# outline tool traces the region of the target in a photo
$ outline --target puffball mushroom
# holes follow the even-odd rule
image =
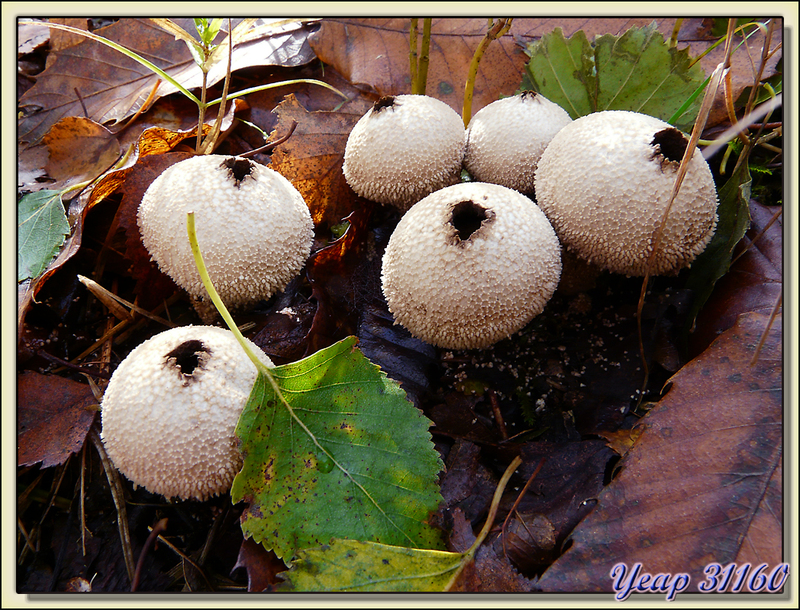
[[[464,124],[458,113],[442,101],[423,95],[399,95],[381,97],[366,114],[360,118],[349,135],[345,150],[343,170],[346,181],[359,196],[379,203],[392,205],[404,211],[429,193],[459,182],[464,150]]]
[[[256,367],[230,331],[212,326],[189,326],[174,328],[158,334],[136,347],[118,367],[112,376],[102,400],[102,439],[109,457],[118,470],[134,483],[167,498],[196,499],[203,500],[228,490],[242,463],[234,433],[240,415],[248,399],[257,375]],[[273,363],[260,348],[248,341],[249,346],[265,365],[272,367]]]
[[[212,282],[227,307],[234,309],[245,309],[281,290],[300,272],[309,256],[314,236],[312,218],[302,196],[287,179],[273,170],[246,158],[220,155],[201,155],[184,160],[169,167],[150,184],[138,209],[138,223],[144,245],[160,268],[193,297],[200,300],[208,298],[197,269],[187,236],[186,219],[188,211],[195,212],[197,239]]]
[[[543,309],[557,287],[561,270],[560,245],[553,229],[542,211],[528,198],[514,190],[499,185],[480,183],[463,183],[444,188],[422,199],[403,216],[390,238],[382,260],[382,289],[395,321],[410,331],[413,336],[436,346],[454,349],[483,348],[511,335],[522,328]]]
[[[678,130],[657,118],[629,111],[602,111],[579,118],[562,129],[552,140],[539,161],[535,183],[537,203],[549,218],[563,244],[586,260],[610,271],[631,276],[645,275],[652,247],[675,183],[678,168],[689,140]],[[688,163],[688,171],[669,213],[650,272],[654,275],[674,274],[691,263],[705,248],[713,236],[717,220],[717,194],[711,172],[701,153],[696,150]]]
[[[534,174],[540,157],[554,135],[573,120],[563,108],[536,92],[526,91],[520,94],[495,101],[478,111],[471,119],[466,132],[464,166],[475,181],[499,184],[527,194],[534,191]]]

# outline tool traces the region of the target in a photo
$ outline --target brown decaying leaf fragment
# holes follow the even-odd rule
[[[89,386],[65,378],[26,371],[18,376],[17,386],[18,402],[17,408],[18,428],[17,442],[18,466],[24,466],[40,463],[44,468],[63,464],[70,455],[80,450],[97,412],[97,402]]]
[[[120,146],[116,137],[104,127],[93,121],[82,117],[65,117],[52,126],[41,142],[48,148],[49,157],[45,169],[48,175],[57,181],[47,186],[54,190],[60,190],[97,177],[109,168],[120,156]]]
[[[286,570],[286,565],[271,551],[267,551],[264,546],[249,538],[242,542],[234,569],[245,569],[247,573],[248,587],[248,592],[264,592],[273,590],[275,586],[282,582],[276,575]]]
[[[290,181],[301,194],[309,207],[315,226],[337,224],[356,208],[355,199],[343,176],[342,169],[344,150],[348,135],[360,116],[348,111],[329,112],[323,111],[307,112],[292,93],[274,110],[279,120],[274,132],[276,136],[287,132],[293,120],[298,125],[290,138],[275,149],[269,167],[280,173]]]
[[[599,496],[597,507],[571,535],[572,545],[544,574],[537,585],[544,592],[612,591],[611,569],[618,563],[641,564],[647,573],[689,573],[693,583],[705,580],[704,568],[713,561],[725,566],[731,562],[778,565],[783,559],[781,485],[782,443],[782,350],[780,317],[776,320],[756,364],[750,367],[750,360],[769,316],[751,313],[740,316],[735,325],[672,378],[672,389],[644,419],[645,430],[620,464],[621,472]]]

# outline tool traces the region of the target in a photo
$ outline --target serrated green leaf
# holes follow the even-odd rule
[[[594,52],[582,29],[566,40],[560,27],[551,32],[529,47],[530,60],[526,66],[527,75],[533,82],[533,87],[548,99],[564,108],[573,119],[593,112],[596,108],[596,78],[594,66]]]
[[[680,50],[668,46],[662,35],[653,23],[643,28],[631,28],[620,37],[608,35],[601,36],[595,40],[595,58],[600,86],[598,92],[598,110],[631,110],[665,120],[669,119],[705,80],[705,75],[699,65],[690,66],[691,60],[686,49]],[[683,115],[676,125],[680,129],[692,125],[699,109],[699,100]]]
[[[52,261],[65,241],[65,237],[69,234],[69,226],[61,197],[61,191],[42,190],[22,197],[18,204],[18,281],[38,277]]]
[[[245,501],[249,504],[242,516],[242,531],[281,557],[289,558],[300,548],[322,546],[334,538],[350,538],[418,548],[442,548],[440,533],[425,522],[442,500],[435,480],[443,464],[432,443],[429,428],[431,423],[406,399],[404,391],[357,350],[355,337],[350,337],[305,359],[270,370],[286,401],[285,405],[261,372],[249,401],[242,414],[236,432],[245,456],[243,466],[233,483],[231,495],[234,502]]]
[[[443,592],[464,561],[469,561],[466,554],[434,550],[413,549],[354,540],[336,540],[319,548],[301,550],[289,571],[281,574],[285,581],[278,589],[305,592]]]
[[[668,121],[693,94],[695,99],[673,124],[679,129],[688,130],[696,118],[700,102],[696,94],[706,78],[699,65],[692,66],[688,50],[670,48],[654,23],[643,28],[633,27],[620,36],[604,35],[598,37],[590,44],[582,31],[576,32],[569,40],[565,40],[559,27],[528,47],[527,76],[536,91],[563,107],[573,119],[601,110],[629,110],[643,113]]]

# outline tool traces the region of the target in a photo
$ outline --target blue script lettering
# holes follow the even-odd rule
[[[674,601],[678,593],[686,590],[689,586],[691,580],[689,575],[685,573],[679,573],[674,575],[667,573],[662,573],[655,576],[643,571],[641,563],[635,563],[629,571],[627,564],[619,563],[612,568],[610,575],[613,580],[613,588],[615,592],[615,600],[624,601],[634,592],[658,592],[665,593],[667,601]]]

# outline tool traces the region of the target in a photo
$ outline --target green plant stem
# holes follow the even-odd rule
[[[231,100],[253,93],[278,87],[302,83],[318,85],[328,89],[339,95],[344,99],[348,99],[346,95],[331,85],[315,79],[292,79],[258,86],[242,90],[228,95],[226,99]],[[207,108],[222,102],[224,98],[220,97],[206,104]]]
[[[203,66],[202,71],[202,78],[203,78],[201,90],[201,98],[200,103],[198,106],[198,120],[195,152],[200,153],[202,142],[202,136],[205,117],[205,110],[207,106],[206,102],[207,88],[207,72]]]
[[[499,19],[496,23],[491,20],[489,22],[489,29],[476,50],[470,63],[465,88],[462,116],[465,128],[467,127],[471,118],[474,87],[480,61],[489,45],[494,40],[502,36],[509,31],[513,18]]]
[[[491,505],[486,520],[482,529],[474,542],[464,555],[459,566],[444,589],[445,591],[449,591],[453,586],[465,567],[473,560],[478,549],[488,535],[494,523],[499,506],[500,501],[510,478],[522,462],[521,458],[517,455],[508,466],[500,480],[494,493]]]
[[[187,212],[187,229],[190,245],[201,280],[217,310],[248,356],[258,370],[265,373],[271,381],[272,377],[267,367],[250,348],[215,288],[211,280],[198,244],[194,212]]]
[[[175,87],[190,100],[199,105],[202,102],[188,90],[179,83],[160,68],[132,51],[110,40],[87,31],[65,25],[48,23],[19,21],[20,24],[44,25],[50,28],[65,31],[92,39],[116,50],[128,57],[136,61],[160,76]]]
[[[341,470],[354,486],[358,487],[377,509],[381,511],[400,533],[404,535],[412,545],[414,541],[387,515],[371,495],[334,457],[329,451],[320,444],[316,437],[301,419],[297,415],[286,399],[270,370],[256,355],[249,346],[215,288],[210,278],[199,247],[196,233],[194,212],[187,212],[187,231],[190,245],[201,280],[211,299],[224,321],[257,369],[265,377],[275,393],[292,418],[308,436],[319,450],[327,456],[337,468]]]
[[[426,17],[423,21],[423,32],[417,79],[418,79],[417,92],[421,95],[425,95],[427,87],[427,76],[430,57],[430,46],[432,19]]]
[[[412,18],[410,23],[409,38],[409,54],[410,72],[411,94],[417,94],[417,88],[418,84],[417,80],[418,64],[417,38],[418,38],[418,18]]]
[[[228,61],[221,100],[220,107],[218,111],[217,117],[211,132],[201,146],[199,151],[203,154],[207,154],[213,151],[217,142],[221,129],[222,122],[223,122],[231,75],[232,63],[232,50],[233,46],[231,18],[228,19],[230,32],[228,38],[229,42],[228,47]],[[204,82],[203,95],[205,101],[206,91]],[[198,143],[200,140],[201,131],[198,131]],[[201,129],[201,125],[197,128]]]
[[[675,24],[673,28],[669,42],[669,47],[673,48],[677,46],[678,35],[681,26],[684,20],[683,18],[677,18]]]

